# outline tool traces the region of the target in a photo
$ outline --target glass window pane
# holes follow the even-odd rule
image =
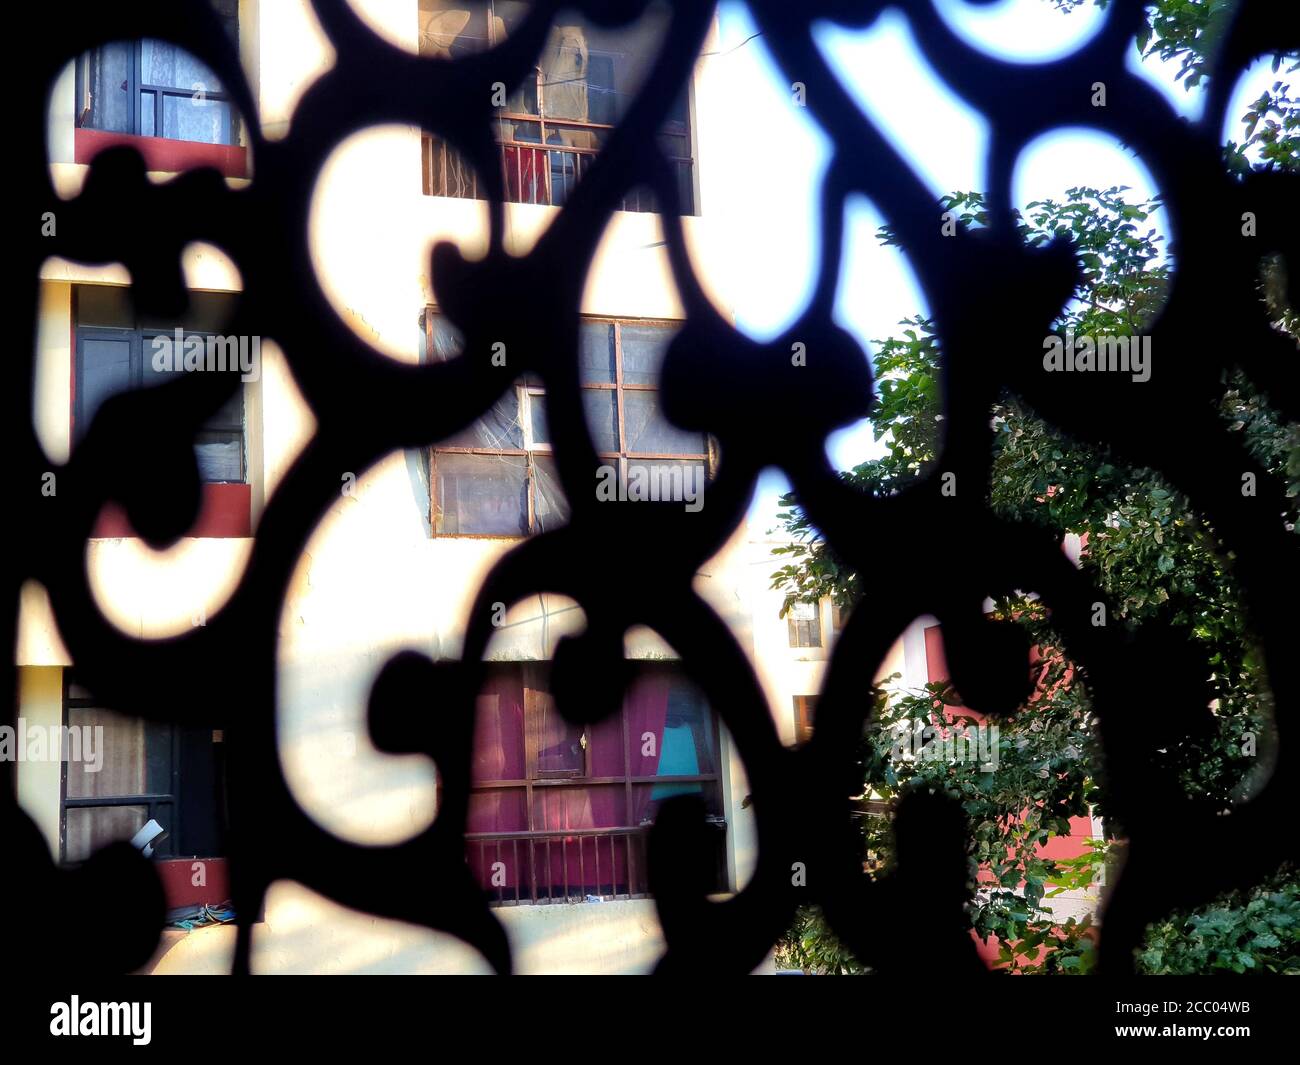
[[[534,830],[561,830],[626,826],[626,803],[623,784],[586,786],[564,784],[534,787],[532,813]]]
[[[161,751],[156,740],[151,753],[145,720],[121,715],[102,709],[70,707],[68,713],[69,734],[65,738],[70,750],[64,752],[67,762],[67,797],[74,798],[139,795],[150,791],[150,754],[154,758],[153,776],[164,792],[169,789],[163,779],[169,771],[169,751]]]
[[[72,807],[65,810],[65,858],[69,861],[81,861],[90,857],[93,852],[114,841],[131,839],[148,819],[148,806],[116,806],[112,807]]]
[[[84,434],[100,405],[112,395],[126,391],[132,386],[131,367],[131,341],[127,339],[89,339],[83,340],[81,373],[78,381],[80,416],[77,433]]]
[[[134,123],[134,101],[131,89],[134,49],[130,42],[115,42],[103,46],[89,54],[85,68],[86,86],[89,108],[86,124],[92,128],[109,131],[128,133],[132,132]]]
[[[224,90],[215,74],[202,62],[178,46],[169,42],[145,38],[141,43],[141,68],[143,84],[186,90],[191,92],[220,93]]]
[[[242,483],[244,479],[243,456],[243,432],[233,430],[205,431],[196,434],[195,453],[201,480],[206,483]]]
[[[535,529],[540,532],[563,526],[569,520],[570,508],[561,486],[557,467],[553,459],[545,456],[535,455],[533,459],[534,469],[534,507]]]
[[[161,136],[173,139],[215,144],[221,144],[230,142],[231,110],[229,102],[198,96],[180,96],[168,95],[163,98],[163,127]]]
[[[585,383],[613,383],[615,379],[615,355],[613,325],[607,322],[583,321],[579,328],[579,360],[580,382]]]
[[[472,833],[483,832],[526,831],[528,827],[526,799],[524,788],[481,790],[472,792],[469,801],[467,831]]]
[[[624,421],[627,439],[627,450],[631,452],[665,454],[705,454],[704,434],[676,428],[665,419],[659,409],[659,393],[650,391],[625,391],[624,396]]]
[[[471,7],[462,0],[422,0],[419,6],[420,30],[419,55],[447,59],[457,59],[484,51],[489,47],[487,5],[476,4]]]
[[[117,328],[133,328],[135,320],[130,288],[125,286],[103,285],[80,285],[75,287],[77,325]]]
[[[225,324],[231,320],[237,308],[239,296],[231,293],[190,291],[188,295],[189,302],[186,311],[179,317],[164,320],[142,315],[140,322],[142,330],[150,337],[158,333],[172,334],[178,326],[185,330],[205,334],[223,334]]]
[[[447,362],[463,352],[463,338],[458,329],[443,315],[432,312],[432,333],[433,343],[432,362]]]
[[[547,422],[546,405],[546,397],[540,393],[529,393],[527,399],[529,407],[531,442],[533,446],[550,444],[549,427]]]
[[[582,743],[583,727],[567,721],[561,716],[553,699],[545,693],[535,693],[530,703],[535,746],[534,775],[560,774],[585,775],[585,749]]]
[[[527,478],[526,459],[521,456],[485,456],[442,452],[437,455],[437,492],[441,516],[439,531],[446,534],[527,535]]]
[[[208,420],[205,427],[212,431],[238,428],[242,430],[243,424],[243,384],[237,386],[234,392],[213,417]]]
[[[625,476],[620,474],[620,492],[633,501],[661,501],[680,502],[695,512],[701,506],[706,483],[704,463],[700,462],[631,459],[627,462]]]
[[[614,390],[602,390],[584,389],[582,393],[584,407],[587,423],[597,452],[614,452],[619,450],[619,441],[616,397]]]
[[[587,70],[587,87],[590,92],[588,122],[615,125],[621,120],[624,102],[616,87],[615,66],[619,57],[614,54],[591,50],[588,55]]]
[[[497,450],[523,450],[524,438],[519,408],[519,396],[513,385],[493,406],[487,413],[464,430],[443,441],[444,446],[481,448]]]
[[[788,612],[788,616],[799,620],[811,620],[817,617],[819,604],[814,602],[802,601],[796,601],[790,605]]]
[[[623,384],[657,385],[659,381],[660,370],[668,345],[677,331],[676,327],[659,325],[637,324],[625,324],[620,327],[623,358]]]
[[[156,130],[156,108],[157,98],[155,93],[151,91],[142,91],[140,95],[140,134],[144,136],[156,136],[161,135]]]

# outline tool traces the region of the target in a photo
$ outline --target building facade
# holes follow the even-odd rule
[[[392,844],[422,831],[437,813],[437,769],[424,757],[383,754],[370,743],[365,720],[368,692],[386,660],[406,648],[443,660],[460,655],[466,614],[487,572],[519,539],[565,522],[567,505],[552,470],[544,390],[522,376],[476,425],[431,449],[397,452],[348,480],[302,554],[280,617],[278,704],[281,761],[298,802],[327,830],[355,843]],[[676,794],[699,795],[717,831],[717,893],[738,891],[754,867],[755,837],[742,765],[714,710],[674,667],[675,651],[651,630],[630,632],[624,653],[640,667],[619,715],[586,730],[562,721],[549,694],[548,664],[559,639],[582,628],[581,608],[560,596],[542,595],[505,609],[489,651],[491,681],[480,695],[467,859],[507,929],[519,972],[633,972],[649,970],[663,947],[645,877],[644,832],[660,802]],[[110,712],[79,682],[39,584],[22,592],[19,720],[32,736],[60,736],[60,754],[19,762],[18,797],[60,861],[73,862],[154,820],[167,831],[153,849],[171,906],[179,910],[230,897],[221,837],[225,779],[221,733],[146,723]],[[177,47],[155,40],[112,42],[70,64],[53,90],[48,125],[50,170],[60,195],[75,198],[96,153],[120,143],[135,148],[156,181],[197,166],[214,167],[234,186],[257,180],[249,122],[272,140],[289,130],[296,100],[332,62],[332,49],[304,0],[214,0],[242,58],[259,114],[240,115],[212,72]],[[436,240],[452,240],[470,257],[486,249],[487,212],[478,177],[445,143],[415,127],[384,125],[353,134],[338,146],[318,177],[309,222],[318,278],[338,317],[385,356],[414,363],[455,357],[457,337],[437,307],[428,254]],[[164,552],[149,548],[117,507],[106,507],[86,552],[97,605],[124,632],[162,638],[216,615],[246,567],[260,515],[315,426],[275,338],[257,337],[255,368],[194,441],[204,500],[195,528]],[[65,461],[108,396],[160,382],[158,337],[211,350],[243,286],[236,266],[216,245],[190,244],[183,256],[191,309],[176,322],[137,316],[125,266],[48,260],[42,266],[35,405],[38,435],[52,463]],[[668,424],[657,407],[658,361],[683,315],[665,253],[658,202],[636,190],[613,216],[592,264],[582,302],[582,392],[596,448],[624,475],[633,463],[692,479],[712,473],[711,441]],[[506,248],[525,253],[550,224],[623,113],[663,32],[663,13],[654,8],[637,26],[615,33],[574,21],[555,26],[534,75],[503,103],[497,144],[507,192]],[[754,664],[782,740],[805,740],[840,619],[828,600],[781,616],[782,594],[769,588],[775,539],[742,523],[726,547],[700,570],[695,587],[731,629]],[[258,972],[480,972],[486,962],[453,937],[351,911],[295,882],[274,884],[254,930],[252,968]],[[727,250],[715,222],[720,189],[708,145],[727,114],[718,90],[713,33],[660,138],[676,177],[688,245],[705,288],[726,313]],[[528,5],[502,0],[353,0],[368,25],[396,45],[437,62],[490,48],[510,34]],[[150,972],[228,972],[235,936],[230,926],[167,932]],[[935,678],[933,645],[917,621],[880,671],[913,688]],[[69,757],[73,736],[99,734],[99,750]]]

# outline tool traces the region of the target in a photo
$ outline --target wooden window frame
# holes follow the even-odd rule
[[[145,724],[146,732],[152,731],[156,737],[165,733],[169,747],[169,790],[165,792],[147,792],[108,796],[68,797],[68,759],[60,759],[59,862],[67,862],[67,814],[70,809],[97,809],[127,806],[147,806],[146,820],[153,819],[165,808],[168,812],[165,824],[171,844],[181,838],[180,767],[181,763],[180,732],[173,725],[150,721]],[[63,671],[61,723],[65,730],[69,725],[69,711],[75,709],[105,709],[103,701],[89,696],[73,696],[69,670]]]
[[[154,854],[155,860],[176,861],[192,858],[221,859],[221,854],[195,854],[179,847],[200,842],[194,830],[201,836],[209,816],[214,850],[223,851],[228,827],[226,768],[221,731],[146,720],[146,759],[149,742],[166,744],[168,763],[166,791],[75,797],[68,797],[68,759],[60,759],[59,861],[67,863],[67,816],[69,810],[141,806],[147,807],[146,820],[158,819],[168,834],[163,850]],[[70,711],[81,708],[112,710],[91,694],[73,694],[76,682],[71,669],[62,669],[61,724],[69,728]],[[210,780],[215,789],[210,795],[202,785],[206,779],[201,769],[194,777],[200,745],[210,741],[213,745]],[[132,716],[113,711],[128,721]]]
[[[788,634],[789,646],[793,649],[815,649],[824,647],[824,637],[822,629],[822,621],[821,602],[806,604],[811,606],[814,614],[813,619],[799,619],[794,616],[793,608],[787,612]],[[809,642],[805,642],[805,637],[801,634],[806,631],[810,633]]]
[[[795,738],[797,744],[802,744],[811,739],[817,698],[816,694],[794,694],[792,698],[795,726]]]
[[[623,774],[596,776],[591,771],[591,745],[584,743],[585,765],[581,775],[568,771],[539,771],[536,764],[537,720],[529,717],[544,700],[551,700],[543,664],[517,662],[494,664],[497,670],[517,670],[521,673],[524,696],[525,777],[518,779],[496,779],[471,782],[471,794],[493,791],[524,791],[528,829],[522,831],[542,831],[544,827],[535,824],[533,797],[536,790],[560,787],[580,788],[623,785],[626,811],[633,808],[633,787],[639,785],[697,783],[711,785],[721,808],[721,764],[713,772],[688,775],[654,775],[632,774],[629,766],[630,736],[625,708],[619,710],[622,732]],[[704,701],[715,761],[720,762],[722,755],[718,714]],[[622,829],[641,828],[645,825],[614,826]],[[583,738],[587,736],[587,727],[583,728]],[[575,829],[574,834],[580,834],[585,830]]]
[[[574,188],[580,180],[586,167],[599,154],[600,148],[582,148],[571,145],[557,146],[548,144],[548,122],[553,129],[584,130],[597,135],[611,135],[618,127],[613,124],[557,118],[546,114],[545,97],[545,80],[539,66],[533,66],[533,87],[537,104],[537,114],[503,108],[497,112],[497,145],[503,150],[548,150],[548,165],[543,167],[545,188],[544,199],[536,201],[513,201],[555,206],[549,151],[557,151],[574,157]],[[691,118],[693,83],[692,78],[685,88],[686,98],[685,121],[666,120],[658,133],[685,139],[687,156],[664,154],[669,165],[685,169],[689,176],[689,199],[679,205],[684,216],[697,215],[695,179],[695,142]],[[422,182],[424,195],[447,195],[434,189],[437,183],[444,191],[447,187],[446,152],[455,150],[448,144],[442,143],[442,181],[434,182],[434,160],[439,148],[438,140],[426,132],[422,137]],[[652,195],[648,207],[643,204],[644,191],[633,188],[621,206],[624,211],[660,213]],[[505,122],[536,124],[539,141],[519,141],[505,133]],[[487,34],[486,49],[492,49],[505,41],[497,38],[494,0],[487,0],[485,6]],[[474,173],[469,195],[461,198],[484,199],[486,195]],[[512,96],[526,91],[525,80]],[[629,207],[627,202],[634,197],[635,206]],[[566,197],[570,190],[566,182]],[[524,184],[520,173],[519,184]]]
[[[534,456],[551,457],[554,451],[549,441],[538,445],[532,441],[530,396],[545,396],[544,388],[526,379],[513,385],[518,395],[521,426],[525,448],[485,448],[437,445],[429,450],[430,523],[433,536],[494,539],[523,539],[540,531],[536,522],[536,482]],[[528,533],[518,534],[444,532],[437,478],[437,463],[439,454],[461,454],[521,457],[526,459]],[[704,450],[700,452],[644,452],[629,450],[625,420],[625,397],[629,392],[659,393],[660,385],[625,382],[622,331],[623,326],[651,326],[680,329],[682,322],[666,319],[599,316],[582,316],[582,323],[603,323],[612,326],[615,364],[613,382],[580,382],[583,391],[610,392],[615,393],[618,451],[597,451],[598,458],[617,463],[620,481],[626,482],[628,462],[691,462],[703,465],[706,482],[711,481],[715,472],[716,454],[712,439],[704,436]],[[424,311],[425,361],[433,360],[433,321],[440,311],[429,305]]]

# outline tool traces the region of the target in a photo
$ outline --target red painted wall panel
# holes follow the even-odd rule
[[[155,861],[154,865],[162,883],[168,910],[202,904],[218,904],[231,899],[229,873],[226,858],[187,858],[180,859]],[[204,884],[196,886],[193,882],[196,876],[196,865],[202,866]]]
[[[194,525],[185,535],[190,537],[245,538],[251,536],[251,487],[246,484],[222,483],[202,484],[202,498],[199,515]],[[111,501],[102,508],[92,533],[93,538],[117,538],[138,536],[122,507]]]
[[[74,133],[74,161],[79,164],[87,164],[101,151],[113,146],[124,145],[136,149],[143,158],[148,171],[175,172],[204,167],[214,167],[224,176],[241,178],[248,176],[247,150],[244,146],[203,143],[79,128]]]

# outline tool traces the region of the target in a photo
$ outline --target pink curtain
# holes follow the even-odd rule
[[[629,771],[631,776],[652,776],[657,774],[663,745],[665,723],[672,680],[665,676],[652,675],[642,678],[633,686],[625,702],[625,711],[628,721],[628,745]],[[633,810],[629,811],[631,825],[640,825],[646,817],[652,788],[643,786],[633,787]]]
[[[535,778],[530,812],[524,787],[476,790],[470,800],[468,832],[524,832],[530,829],[556,833],[542,840],[470,841],[468,859],[482,887],[501,898],[540,898],[628,892],[644,885],[642,840],[636,837],[583,835],[594,829],[639,827],[649,811],[653,786],[634,785],[630,810],[624,784],[547,783]],[[622,777],[625,770],[635,777],[658,774],[672,682],[666,675],[640,678],[626,696],[622,713],[585,730],[587,749],[571,749],[583,733],[563,722],[546,703],[545,693],[536,693],[538,765],[555,772],[589,763],[591,777]],[[492,781],[523,781],[528,773],[525,751],[525,688],[519,673],[492,676],[479,698],[473,761],[473,781],[477,786]]]

